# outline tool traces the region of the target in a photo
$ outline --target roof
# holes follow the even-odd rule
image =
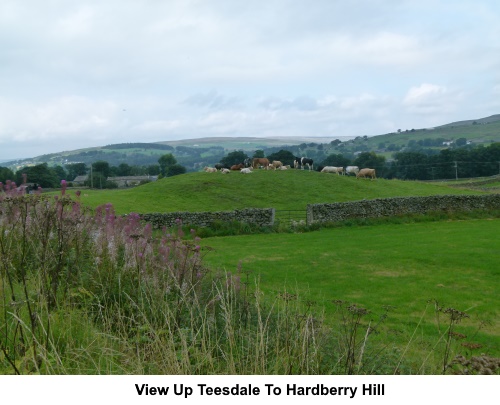
[[[78,176],[72,181],[75,182],[83,182],[87,181],[88,177],[88,175],[80,175],[82,176]]]

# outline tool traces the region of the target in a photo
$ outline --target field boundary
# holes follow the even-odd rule
[[[307,206],[307,224],[345,221],[346,220],[358,218],[369,218],[386,217],[411,214],[426,214],[432,212],[464,212],[481,209],[489,210],[492,209],[500,209],[500,194],[492,194],[490,195],[447,195],[420,197],[399,197],[339,203],[323,204],[311,204]]]

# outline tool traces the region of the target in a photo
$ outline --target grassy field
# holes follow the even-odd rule
[[[305,210],[307,204],[352,201],[366,199],[409,196],[423,196],[445,194],[470,194],[479,192],[457,189],[441,184],[430,184],[422,182],[380,179],[372,181],[316,172],[309,172],[305,170],[271,171],[260,170],[248,175],[243,175],[237,172],[226,175],[219,173],[191,173],[167,178],[131,189],[119,190],[84,190],[81,199],[84,204],[93,207],[107,203],[112,203],[118,213],[123,214],[131,212],[148,213],[152,212],[201,211],[219,211],[249,208],[274,208],[278,210]]]
[[[441,218],[394,218],[366,223],[352,221],[336,228],[321,228],[314,231],[304,226],[259,230],[259,234],[198,239],[187,229],[185,239],[177,238],[175,230],[155,231],[141,223],[138,215],[116,216],[110,206],[94,214],[65,198],[54,199],[44,194],[0,199],[4,214],[0,217],[1,255],[0,324],[2,328],[0,373],[99,374],[432,374],[464,372],[451,361],[460,353],[466,360],[477,354],[485,361],[496,362],[500,354],[499,300],[500,252],[497,245],[499,220],[493,212]],[[118,213],[193,210],[219,210],[252,207],[273,207],[280,209],[304,209],[307,203],[345,201],[396,196],[475,193],[470,190],[456,189],[440,184],[387,180],[369,181],[305,171],[275,172],[259,171],[249,176],[196,173],[169,178],[129,190],[83,191],[80,201],[91,206],[112,202]],[[500,372],[496,365],[489,373]]]
[[[400,346],[411,341],[411,336],[416,332],[416,341],[412,343],[413,350],[425,355],[434,351],[439,334],[433,302],[437,301],[443,308],[451,307],[467,313],[470,317],[460,324],[460,332],[467,336],[464,341],[482,344],[480,352],[498,356],[500,352],[500,251],[497,242],[500,220],[469,220],[448,222],[379,225],[375,226],[329,229],[300,234],[276,234],[210,238],[201,242],[214,250],[206,253],[205,260],[209,266],[236,272],[239,266],[243,272],[251,271],[251,278],[257,277],[269,298],[284,290],[298,292],[304,302],[313,301],[326,310],[327,316],[334,317],[337,310],[334,300],[342,300],[355,303],[372,311],[373,323],[388,305],[394,307],[386,321],[386,329],[383,338]]]

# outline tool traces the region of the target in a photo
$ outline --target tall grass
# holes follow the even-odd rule
[[[194,235],[187,241],[181,227],[153,234],[150,226],[141,223],[137,214],[117,217],[111,204],[98,207],[95,211],[85,209],[79,201],[66,196],[64,185],[61,196],[25,195],[10,184],[0,194],[0,372],[16,374],[319,374],[390,373],[396,369],[407,370],[406,359],[395,356],[391,351],[383,350],[372,336],[376,328],[364,319],[367,311],[351,304],[339,306],[337,322],[326,321],[321,307],[301,299],[300,291],[283,290],[273,295],[264,292],[259,281],[240,268],[231,273],[214,271],[206,268],[199,239]],[[451,360],[451,342],[446,361]]]

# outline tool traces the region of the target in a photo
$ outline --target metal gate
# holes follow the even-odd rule
[[[275,224],[280,223],[291,225],[294,224],[301,224],[305,225],[307,222],[307,214],[306,210],[275,210],[275,221],[274,219]]]

